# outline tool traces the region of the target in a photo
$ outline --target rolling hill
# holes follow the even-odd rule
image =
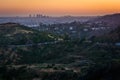
[[[118,27],[106,34],[99,36],[98,35],[96,39],[98,40],[95,40],[99,42],[110,43],[115,43],[120,42],[120,26],[118,26]]]
[[[109,80],[109,78],[113,78],[111,79],[114,80],[117,76],[117,80],[120,80],[119,75],[114,75],[118,73],[116,71],[120,72],[119,68],[120,64],[120,47],[115,45],[114,42],[119,42],[120,40],[120,27],[119,27],[115,29],[110,32],[103,35],[91,38],[90,41],[86,39],[79,40],[79,39],[70,40],[66,41],[64,40],[61,42],[53,44],[39,45],[30,46],[10,47],[6,46],[8,45],[12,45],[12,44],[16,45],[36,43],[50,41],[54,41],[55,39],[53,38],[59,38],[61,37],[51,34],[37,31],[27,27],[18,24],[12,23],[8,23],[4,24],[1,24],[0,27],[1,35],[0,39],[1,45],[7,45],[5,46],[0,47],[0,64],[3,66],[0,66],[0,79],[5,78],[5,80],[11,79],[12,80],[13,78],[17,80],[18,79],[26,80],[27,79],[32,80],[35,78],[45,80],[52,80],[54,79],[61,80],[61,78],[64,80],[92,80]]]
[[[103,16],[101,16],[93,20],[95,22],[101,22],[108,25],[108,26],[115,27],[119,26],[120,24],[120,13],[115,13],[117,14],[111,14]]]
[[[0,24],[0,46],[9,45],[19,45],[32,44],[37,43],[35,44],[45,42],[55,41],[56,38],[56,41],[59,37],[60,36],[54,35],[49,33],[41,32],[38,31],[27,27],[19,24],[13,23],[7,23],[3,24]]]

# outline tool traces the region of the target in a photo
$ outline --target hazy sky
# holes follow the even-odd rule
[[[0,16],[4,16],[7,15],[12,16],[33,14],[37,14],[37,13],[49,15],[55,16],[68,15],[76,15],[74,16],[83,15],[101,15],[109,13],[116,13],[120,12],[120,0],[0,0]]]

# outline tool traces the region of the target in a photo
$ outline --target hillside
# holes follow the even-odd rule
[[[120,13],[115,13],[117,14],[111,14],[99,17],[94,20],[96,22],[101,22],[108,25],[109,26],[110,26],[114,27],[112,26],[116,27],[120,25]]]
[[[0,24],[0,44],[1,46],[8,45],[19,45],[32,44],[36,43],[47,42],[54,41],[56,38],[56,41],[59,37],[55,35],[49,34],[51,33],[40,32],[36,30],[34,30],[25,26],[19,24],[13,23],[7,23],[3,24]]]
[[[96,41],[100,42],[109,43],[115,43],[120,42],[120,26],[118,26],[118,27],[106,34],[99,36],[97,36]]]
[[[11,36],[18,33],[33,33],[33,30],[31,29],[16,23],[3,23],[5,24],[0,24],[0,34],[2,34],[6,35],[10,34],[10,36]]]
[[[31,64],[38,63],[36,64],[43,63],[49,63],[66,64],[76,64],[77,66],[77,62],[86,60],[85,61],[85,66],[88,62],[89,63],[91,64],[91,60],[89,60],[90,57],[95,58],[100,56],[95,53],[101,53],[100,52],[104,55],[104,49],[106,54],[107,52],[108,54],[110,48],[113,48],[115,45],[115,43],[120,42],[120,35],[119,31],[120,29],[119,27],[114,30],[106,34],[88,39],[84,39],[80,40],[79,39],[64,41],[57,43],[53,44],[39,45],[28,46],[12,47],[4,47],[0,49],[1,54],[7,54],[5,55],[1,55],[5,58],[0,58],[3,59],[2,63],[6,64],[10,63],[9,64],[13,63],[16,64]],[[34,33],[34,30],[28,30],[27,28],[27,31],[33,31]],[[96,54],[94,55],[96,56],[90,55],[94,53]],[[46,41],[50,39],[48,38],[46,39]],[[105,45],[106,49],[106,51],[104,48]],[[101,50],[98,48],[101,47]],[[44,36],[43,38],[46,36],[44,35],[42,36]],[[19,41],[18,38],[17,41]],[[12,56],[10,57],[8,57],[8,56]],[[26,36],[25,34],[24,36]],[[7,43],[6,41],[5,43]],[[33,35],[32,36],[33,38]],[[111,47],[108,47],[109,46]],[[116,48],[115,49],[116,51]]]
[[[120,47],[115,45],[115,43],[120,41],[120,27],[118,27],[110,32],[100,36],[94,36],[93,38],[89,39],[84,39],[78,40],[80,39],[68,40],[64,40],[57,43],[52,44],[38,45],[29,46],[9,47],[0,47],[0,64],[3,66],[0,66],[0,79],[11,80],[15,79],[18,80],[22,79],[23,80],[29,79],[30,80],[36,79],[47,80],[55,80],[53,79],[62,80],[60,79],[67,80],[109,80],[110,77],[111,79],[112,80],[120,80],[119,75],[120,77],[119,73],[117,76],[116,74],[120,72],[119,68],[120,64]],[[2,36],[7,36],[5,35],[9,33],[11,39],[11,36],[19,41],[19,39],[15,38],[15,36],[13,33],[17,30],[11,30],[15,28],[12,28],[18,26],[17,28],[21,28],[16,31],[20,33],[18,34],[25,34],[19,37],[29,36],[32,37],[37,34],[41,34],[40,35],[39,37],[45,38],[46,41],[49,41],[49,38],[46,39],[46,38],[48,34],[46,32],[46,35],[42,35],[43,33],[20,25],[11,23],[13,24],[12,25],[9,23],[9,27],[8,24],[4,24],[3,26],[6,25],[10,28],[6,28],[2,33],[5,34]],[[27,39],[31,39],[32,41],[34,40],[28,37]],[[8,41],[3,44],[8,44]],[[42,42],[40,38],[40,42]],[[8,31],[5,30],[9,29],[8,30]],[[28,32],[30,33],[25,33]]]

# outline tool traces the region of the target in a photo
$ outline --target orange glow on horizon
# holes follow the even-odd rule
[[[39,13],[49,15],[98,15],[110,13],[119,13],[120,11],[120,0],[1,0],[0,3],[0,15],[6,14],[7,15],[16,14],[17,16],[17,14],[21,15],[30,14],[35,14]]]

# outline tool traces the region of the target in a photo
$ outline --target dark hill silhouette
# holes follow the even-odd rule
[[[115,13],[117,14],[111,14],[103,16],[98,17],[92,21],[95,22],[101,22],[106,24],[111,27],[114,27],[112,26],[116,27],[120,25],[120,13]]]

